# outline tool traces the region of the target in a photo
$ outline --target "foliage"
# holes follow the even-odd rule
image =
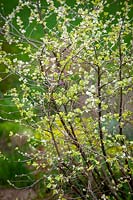
[[[9,98],[16,105],[16,109],[19,114],[15,121],[24,124],[33,130],[33,135],[28,138],[34,153],[28,152],[29,156],[33,158],[33,162],[27,162],[28,166],[33,166],[43,172],[42,177],[37,179],[45,182],[48,189],[52,190],[53,198],[64,199],[70,199],[74,198],[86,200],[87,199],[130,199],[133,187],[132,176],[132,141],[127,140],[124,130],[128,125],[132,126],[133,122],[131,104],[133,73],[131,54],[131,45],[132,41],[131,32],[131,1],[120,1],[116,11],[116,2],[93,0],[95,1],[82,1],[78,0],[70,2],[61,0],[55,1],[25,1],[19,0],[18,4],[12,12],[6,15],[1,14],[2,22],[3,26],[1,30],[2,36],[1,59],[1,64],[5,69],[5,76],[15,75],[19,81],[17,87],[13,87],[4,94],[4,99]],[[3,48],[4,43],[15,46],[18,53],[10,53]],[[9,119],[1,116],[2,121]],[[109,126],[113,122],[113,129]],[[4,80],[3,76],[0,81]],[[113,12],[111,8],[115,8]]]
[[[30,149],[30,148],[26,141],[27,136],[24,136],[24,131],[29,132],[29,130],[24,127],[20,126],[19,124],[15,124],[10,122],[5,122],[0,124],[0,173],[0,186],[5,187],[9,186],[9,182],[15,183],[16,188],[17,187],[25,187],[34,182],[35,178],[33,174],[32,173],[33,169],[28,169],[25,162],[28,158],[27,157],[24,153],[22,155],[22,150],[23,152],[31,150]],[[20,147],[21,151],[21,152],[17,151],[18,147]]]

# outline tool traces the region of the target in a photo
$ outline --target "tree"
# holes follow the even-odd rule
[[[119,6],[115,9],[115,2],[94,0],[94,1],[59,1],[24,1],[20,0],[15,9],[8,15],[1,14],[3,26],[1,30],[2,36],[1,64],[4,65],[7,75],[15,74],[19,82],[18,86],[11,89],[5,94],[5,98],[10,97],[15,104],[20,116],[16,121],[32,128],[34,135],[28,139],[37,146],[37,140],[39,143],[36,152],[34,166],[45,171],[41,178],[46,181],[47,188],[50,188],[55,196],[59,199],[70,199],[74,198],[83,199],[130,199],[133,187],[132,178],[132,156],[131,152],[132,146],[132,142],[125,137],[124,128],[127,124],[132,124],[131,100],[132,90],[133,70],[131,66],[131,5],[130,1],[124,1],[118,2]],[[11,54],[2,48],[6,42],[17,49],[17,53]],[[109,129],[111,122],[114,122],[112,134]],[[3,116],[1,120],[5,120]]]

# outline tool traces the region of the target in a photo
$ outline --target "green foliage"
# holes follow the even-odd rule
[[[11,184],[15,184],[14,185],[19,188],[24,187],[25,187],[32,184],[34,179],[33,180],[33,176],[27,168],[24,162],[21,162],[22,158],[17,152],[12,152],[12,154],[8,155],[10,154],[5,155],[5,159],[4,159],[0,157],[0,166],[3,166],[1,167],[0,168],[0,185],[3,187],[9,187],[10,185]],[[10,184],[9,185],[9,180],[10,182]]]
[[[25,151],[30,160],[24,162],[30,167],[35,169],[37,182],[34,182],[35,185],[40,182],[45,191],[50,191],[51,198],[61,200],[76,198],[80,200],[93,199],[130,199],[133,190],[132,179],[132,141],[128,139],[126,131],[129,126],[131,132],[133,127],[132,108],[132,93],[133,71],[131,57],[131,36],[132,32],[131,17],[131,5],[130,1],[117,2],[95,0],[93,1],[82,1],[78,0],[70,1],[61,0],[55,1],[24,1],[20,0],[14,10],[8,15],[2,14],[2,33],[1,64],[5,69],[7,74],[17,77],[16,81],[17,85],[11,85],[11,88],[6,88],[1,90],[2,102],[1,109],[2,107],[1,121],[14,121],[29,127],[30,133],[28,140],[31,149],[21,148],[17,151],[23,153]],[[14,130],[14,125],[8,124],[8,128],[3,127],[7,124],[2,123],[1,128],[5,128],[6,132],[13,128],[15,133],[19,130],[17,126]],[[13,107],[11,109],[5,107],[12,102]],[[1,81],[5,82],[6,77],[2,75]],[[25,129],[26,135],[29,129]],[[13,166],[17,172],[16,166]]]
[[[29,145],[28,145],[26,141],[22,140],[22,136],[25,131],[29,131],[28,129],[16,123],[12,122],[2,122],[4,123],[0,123],[0,171],[0,185],[3,187],[9,187],[10,185],[14,185],[19,188],[24,187],[25,187],[32,184],[35,178],[33,174],[31,173],[33,169],[28,169],[27,165],[25,160],[28,160],[27,156],[23,153],[18,152],[18,150],[15,150],[15,146],[16,148],[20,148],[22,152],[29,151],[30,151]],[[22,134],[21,135],[17,137],[16,133]]]

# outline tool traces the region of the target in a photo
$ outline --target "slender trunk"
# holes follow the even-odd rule
[[[106,164],[108,170],[116,185],[117,185],[117,181],[113,173],[109,163],[108,163],[106,159],[107,157],[106,151],[105,148],[103,139],[104,139],[102,128],[101,118],[102,116],[102,105],[101,100],[102,102],[101,93],[101,73],[99,65],[98,67],[97,73],[98,77],[98,80],[97,84],[98,90],[98,96],[99,100],[98,107],[98,124],[99,132],[101,147],[102,151]]]
[[[50,129],[52,140],[54,144],[54,146],[56,150],[57,154],[59,158],[61,157],[60,152],[58,148],[57,142],[56,142],[53,131],[51,126],[50,124]]]
[[[120,86],[119,99],[119,134],[122,135],[123,135],[123,129],[121,125],[123,112],[123,90],[122,86]],[[123,76],[122,78],[122,74],[123,58],[121,46],[121,34],[122,28],[121,26],[121,30],[119,34],[118,42],[119,48],[118,46],[119,50],[119,80],[121,83]],[[128,166],[127,171],[130,178],[129,182],[127,179],[129,186],[129,188],[132,194],[133,191],[133,182],[131,174],[131,172],[128,161],[127,156],[128,158],[128,153],[129,152],[125,151],[124,152],[126,156],[125,157],[125,164]],[[121,141],[121,145],[123,145],[126,143],[123,141]]]
[[[123,93],[122,86],[121,85],[120,90],[119,99],[120,97],[119,102],[119,134],[122,135],[123,134],[123,130],[121,124],[122,119],[122,115],[123,109],[122,111],[123,101]],[[120,60],[119,69],[119,81],[122,81],[122,57],[121,44],[120,45],[121,41],[121,34],[120,32],[119,39],[119,56]]]

